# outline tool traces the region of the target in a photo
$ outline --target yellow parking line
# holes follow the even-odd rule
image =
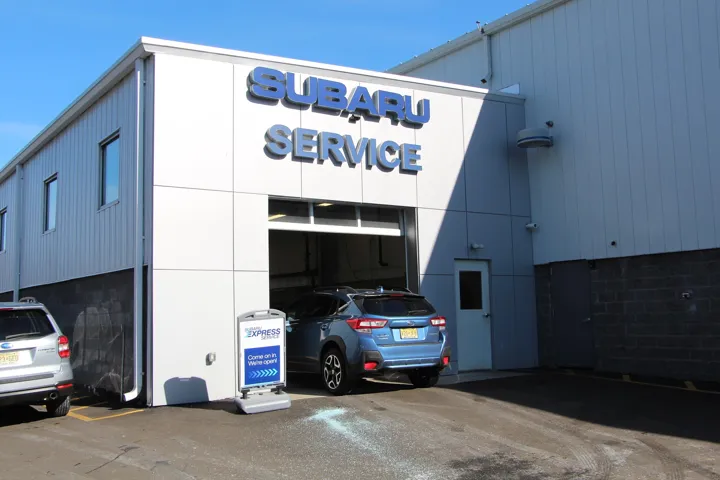
[[[132,411],[124,412],[116,414],[101,417],[93,418],[92,421],[102,420],[120,417],[129,415],[142,412],[145,410],[134,410]]]
[[[82,421],[89,422],[108,419],[116,418],[142,412],[145,410],[134,410],[126,412],[98,417],[90,417],[77,413],[72,409],[68,414],[68,416]]]
[[[693,382],[689,381],[685,381],[684,384],[685,382],[686,387],[690,390],[696,391],[697,389]]]
[[[71,411],[68,413],[68,417],[69,416],[76,419],[88,422],[93,420],[92,418],[73,412],[75,411]]]
[[[81,406],[79,407],[75,407],[71,408],[71,412],[77,411],[89,408],[91,406]]]

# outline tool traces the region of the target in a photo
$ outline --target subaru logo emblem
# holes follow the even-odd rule
[[[407,321],[408,326],[414,326],[414,322],[410,320]]]
[[[13,345],[10,343],[2,343],[0,346],[0,348],[4,349],[8,349],[12,348]]]

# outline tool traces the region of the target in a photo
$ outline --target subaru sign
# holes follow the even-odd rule
[[[384,117],[412,126],[421,126],[430,121],[430,100],[422,99],[413,107],[413,97],[383,90],[370,92],[367,87],[359,85],[350,92],[343,83],[309,75],[303,82],[302,91],[298,92],[295,87],[296,74],[258,66],[248,75],[248,91],[254,98],[276,102],[283,100],[290,104],[355,115],[363,115],[370,118]],[[391,140],[368,138],[353,139],[352,135],[344,135],[305,128],[292,129],[282,124],[270,126],[266,133],[266,151],[269,155],[280,158],[290,155],[297,160],[323,163],[326,159],[338,166],[345,164],[354,167],[359,164],[386,171],[398,170],[408,173],[420,172],[423,168],[419,164],[421,146],[413,144],[399,144]]]

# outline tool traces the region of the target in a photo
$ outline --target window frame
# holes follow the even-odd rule
[[[58,179],[58,174],[57,172],[44,180],[44,186],[43,193],[44,197],[43,210],[43,234],[54,232],[57,227],[57,222],[58,200],[59,196],[58,191],[59,186]],[[49,224],[49,213],[48,209],[49,191],[49,185],[55,181],[55,206],[54,225],[52,228],[48,228]]]
[[[0,209],[0,254],[6,253],[7,249],[7,229],[8,207],[3,207],[5,208]]]
[[[106,157],[107,147],[113,143],[120,140],[120,129],[118,129],[104,139],[99,144],[99,166],[98,211],[101,211],[114,205],[120,202],[120,194],[121,160],[120,143],[117,144],[118,154],[118,180],[117,185],[118,189],[116,198],[105,203],[106,186],[105,182],[106,162]]]

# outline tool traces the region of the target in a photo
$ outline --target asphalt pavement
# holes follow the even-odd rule
[[[720,415],[716,415],[720,396],[579,377],[542,374],[420,389],[405,384],[368,382],[350,397],[328,397],[309,383],[293,389],[293,405],[289,410],[252,415],[238,414],[231,402],[140,410],[121,409],[91,404],[76,407],[68,418],[50,419],[37,409],[21,408],[0,412],[0,479],[230,479],[234,478],[311,480],[326,479],[501,479],[505,480],[566,479],[720,479]]]

